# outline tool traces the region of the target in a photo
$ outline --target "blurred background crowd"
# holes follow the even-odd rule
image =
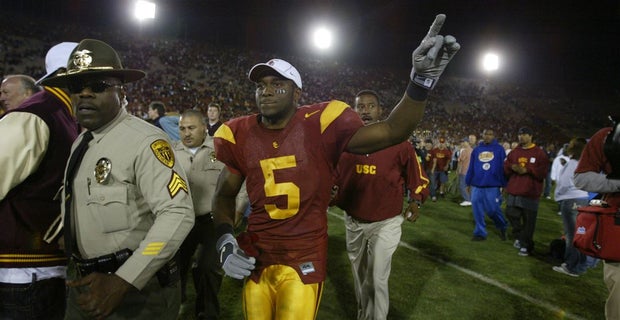
[[[355,93],[363,89],[373,89],[379,93],[385,106],[391,106],[398,102],[404,91],[409,70],[397,70],[371,65],[351,65],[346,62],[299,56],[284,56],[269,52],[260,52],[186,39],[153,37],[136,32],[131,34],[112,29],[107,32],[81,25],[34,21],[15,15],[4,14],[0,22],[3,31],[0,35],[0,76],[23,74],[38,78],[44,74],[43,61],[46,52],[52,45],[64,41],[78,41],[84,38],[93,38],[105,41],[118,50],[125,67],[146,70],[147,78],[127,87],[129,100],[127,111],[146,120],[149,103],[158,99],[166,104],[166,114],[178,114],[189,108],[198,108],[205,112],[209,103],[215,101],[222,106],[221,115],[222,121],[258,111],[254,99],[254,86],[247,78],[247,73],[254,64],[276,57],[288,60],[301,72],[303,81],[302,104],[337,99],[352,104]],[[424,118],[414,135],[417,140],[446,138],[447,142],[456,145],[470,134],[480,135],[483,129],[493,129],[499,142],[515,142],[518,128],[526,126],[534,129],[536,142],[540,145],[554,144],[560,146],[575,136],[590,136],[595,130],[607,124],[607,116],[620,101],[620,92],[585,83],[565,84],[553,83],[509,83],[487,78],[467,78],[451,76],[448,71],[438,86],[431,94]]]

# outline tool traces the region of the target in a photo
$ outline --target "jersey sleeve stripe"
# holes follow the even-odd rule
[[[230,142],[231,143],[236,145],[236,141],[233,133],[229,126],[225,125],[227,124],[222,124],[219,129],[215,132],[214,137],[215,138],[220,138]]]
[[[323,133],[332,122],[342,114],[349,106],[345,103],[341,101],[333,100],[326,106],[320,117],[321,133]]]

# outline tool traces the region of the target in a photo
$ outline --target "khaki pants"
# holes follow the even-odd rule
[[[345,214],[346,240],[347,251],[352,268],[358,313],[357,320],[368,319],[378,320],[387,318],[389,307],[389,293],[388,282],[391,270],[391,262],[392,256],[399,244],[402,232],[401,226],[405,218],[400,215],[381,221],[369,223],[361,223]]]
[[[604,262],[604,282],[608,289],[609,293],[605,306],[605,314],[607,320],[620,320],[620,263],[614,262]]]

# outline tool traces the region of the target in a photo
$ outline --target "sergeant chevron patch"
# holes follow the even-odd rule
[[[172,198],[173,198],[182,190],[184,190],[189,195],[188,188],[186,181],[181,177],[180,177],[173,169],[172,174],[170,181],[168,185],[168,190],[171,197]]]

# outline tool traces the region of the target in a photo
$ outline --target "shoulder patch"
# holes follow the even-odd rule
[[[173,170],[172,175],[168,184],[168,190],[171,197],[172,198],[173,198],[182,190],[189,194],[187,183],[186,181]]]
[[[236,141],[233,133],[229,126],[225,124],[222,124],[214,134],[214,138],[220,138],[230,142],[231,143],[236,145]]]
[[[321,133],[323,133],[332,122],[342,114],[346,108],[349,108],[349,105],[341,101],[333,100],[326,106],[320,117]]]
[[[174,153],[169,143],[166,140],[160,139],[151,143],[150,147],[156,157],[161,163],[170,168],[174,167],[175,160]]]

